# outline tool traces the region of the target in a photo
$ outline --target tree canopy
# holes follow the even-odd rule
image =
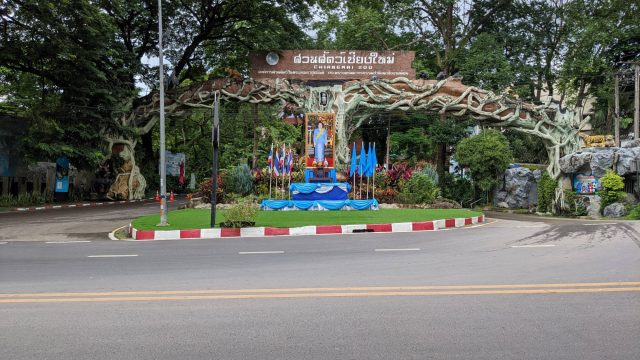
[[[548,95],[558,95],[564,105],[585,105],[587,97],[595,97],[595,131],[605,133],[612,131],[613,75],[618,72],[629,74],[629,61],[639,61],[640,27],[636,20],[640,10],[639,1],[530,0],[397,0],[207,0],[162,1],[167,79],[169,91],[180,91],[180,87],[216,76],[248,76],[248,51],[313,48],[416,51],[415,71],[425,71],[430,78],[459,74],[465,84],[478,86],[498,93],[506,92],[525,101],[540,102]],[[139,123],[130,115],[148,92],[158,88],[157,43],[157,0],[6,0],[0,7],[0,111],[31,120],[24,143],[25,156],[35,160],[52,159],[64,153],[78,166],[91,168],[108,156],[104,149],[107,139],[126,138],[140,145],[143,151],[135,155],[153,161],[157,152],[157,136],[153,121]],[[415,119],[408,122],[409,126],[395,126],[394,142],[400,150],[422,159],[432,157],[436,147],[455,144],[465,135],[465,124]],[[249,158],[261,150],[252,145],[259,127],[268,128],[266,137],[291,132],[274,125],[276,109],[260,110],[261,115],[248,118],[245,131],[231,126],[240,121],[236,114],[255,111],[237,107],[227,116],[234,145],[224,151],[223,159]],[[208,123],[197,113],[168,121],[169,133],[179,132],[183,144],[206,147]],[[372,116],[354,136],[386,141],[385,124]],[[522,150],[533,146],[539,154],[540,145],[527,135],[508,136],[528,161],[540,160]],[[632,83],[622,81],[622,115],[628,116],[632,107]]]

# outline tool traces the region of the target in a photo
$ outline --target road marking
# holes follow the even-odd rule
[[[130,226],[128,225],[124,225],[120,227],[113,230],[109,233],[108,234],[108,238],[111,240],[119,241],[117,240],[119,240],[115,235],[116,232],[124,228]]]
[[[238,252],[239,255],[243,255],[258,254],[281,254],[286,253],[283,251],[258,251],[254,252]]]
[[[609,225],[615,225],[618,223],[590,223],[586,224],[582,224],[582,225],[587,226],[592,226]]]
[[[114,254],[112,255],[90,255],[86,257],[91,258],[110,258],[129,257],[138,257],[138,255],[136,254]]]
[[[605,282],[583,283],[560,283],[538,284],[511,284],[479,285],[442,285],[420,286],[389,286],[367,287],[353,287],[283,288],[249,289],[213,289],[191,290],[168,290],[134,291],[96,292],[43,293],[28,293],[0,294],[0,299],[5,298],[63,297],[85,297],[108,296],[130,296],[153,295],[179,295],[202,294],[232,294],[289,293],[343,292],[352,292],[361,291],[365,292],[394,291],[422,291],[465,290],[536,289],[589,288],[615,288],[640,287],[640,282]]]
[[[0,242],[0,245],[6,244],[9,242]]]
[[[54,303],[77,302],[105,302],[128,301],[153,301],[176,300],[218,300],[241,299],[287,299],[296,298],[300,299],[309,298],[354,297],[378,297],[411,296],[478,295],[499,295],[522,294],[556,294],[579,293],[604,293],[627,292],[640,292],[640,287],[615,287],[611,288],[567,288],[529,289],[487,290],[432,291],[408,291],[404,292],[392,291],[366,292],[331,292],[291,293],[238,294],[220,295],[187,295],[165,296],[137,296],[115,297],[79,297],[57,298],[11,298],[0,299],[0,303]]]
[[[386,249],[376,249],[373,251],[378,252],[385,252],[402,251],[419,251],[422,249],[418,248],[388,248]]]
[[[510,247],[515,248],[531,248],[548,247],[554,247],[557,245],[553,244],[539,244],[537,245],[515,245]]]
[[[49,244],[59,244],[76,243],[89,243],[92,241],[49,241],[44,243]]]

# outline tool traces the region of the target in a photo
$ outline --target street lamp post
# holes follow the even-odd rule
[[[166,171],[165,148],[165,128],[164,105],[164,85],[163,62],[163,50],[162,39],[163,35],[162,22],[162,15],[161,0],[158,0],[158,19],[159,23],[158,27],[159,31],[159,79],[160,115],[159,113],[160,121],[160,222],[160,226],[167,226],[167,210],[168,212],[166,193]]]
[[[212,146],[213,150],[212,165],[212,180],[210,201],[211,205],[210,224],[211,228],[215,227],[215,221],[217,189],[218,158],[219,146],[219,94],[217,91],[214,95],[213,122],[212,127]]]

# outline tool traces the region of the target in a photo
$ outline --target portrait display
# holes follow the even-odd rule
[[[305,116],[305,159],[307,167],[328,167],[332,168],[334,165],[335,126],[335,114],[331,113],[307,113]]]

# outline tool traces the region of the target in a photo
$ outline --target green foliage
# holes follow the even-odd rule
[[[431,137],[427,135],[425,129],[416,127],[400,132],[394,132],[391,136],[391,151],[396,155],[398,159],[414,162],[421,160],[429,159],[433,157],[433,141]]]
[[[463,206],[468,205],[474,201],[475,193],[473,184],[470,180],[463,178],[454,176],[448,173],[445,173],[440,184],[442,195],[445,198],[455,200]]]
[[[457,145],[455,156],[456,160],[462,165],[469,166],[471,172],[471,176],[477,186],[484,191],[488,191],[494,186],[498,184],[505,170],[512,161],[513,157],[507,139],[500,132],[494,129],[485,129],[479,135],[464,139]]]
[[[601,208],[603,211],[605,207],[609,205],[620,201],[625,198],[626,194],[623,190],[624,190],[624,179],[613,171],[609,169],[606,174],[600,179],[601,187],[597,193],[601,198]]]
[[[551,207],[555,196],[555,191],[558,185],[557,181],[555,180],[545,171],[542,176],[538,184],[538,192],[537,207],[537,211],[541,213],[546,213],[551,211]]]
[[[582,200],[577,196],[575,192],[571,191],[564,191],[564,201],[567,207],[568,207],[568,211],[567,215],[574,217],[579,216],[584,216],[588,214],[587,209]]]
[[[235,167],[231,172],[233,188],[236,193],[243,195],[247,195],[253,191],[253,180],[251,172],[247,164],[242,164]]]
[[[492,35],[484,33],[479,35],[471,45],[469,49],[466,53],[464,59],[460,65],[461,71],[466,84],[479,86],[484,89],[491,90],[496,92],[503,89],[508,85],[513,82],[513,73],[509,63],[500,45]]]
[[[542,164],[548,162],[547,151],[542,140],[538,137],[529,134],[525,134],[512,129],[508,129],[503,133],[509,142],[509,145],[513,153],[514,161],[518,163],[523,163]]]
[[[635,220],[640,220],[640,204],[639,204],[635,206],[630,210],[628,215],[627,216],[628,219]]]
[[[439,194],[439,189],[431,180],[427,175],[416,173],[407,182],[402,185],[399,195],[399,199],[402,203],[409,204],[432,204]]]
[[[0,207],[22,207],[40,205],[53,202],[53,195],[51,192],[43,193],[35,192],[30,193],[22,193],[17,196],[10,195],[6,196],[0,196]]]
[[[253,226],[255,223],[256,216],[258,212],[258,207],[252,202],[246,200],[242,200],[233,205],[226,210],[224,214],[226,221],[221,225],[224,227],[230,227],[237,228],[249,226]]]
[[[427,176],[431,181],[433,184],[438,185],[439,183],[439,176],[437,170],[435,166],[431,164],[425,164],[420,171],[420,174]]]

